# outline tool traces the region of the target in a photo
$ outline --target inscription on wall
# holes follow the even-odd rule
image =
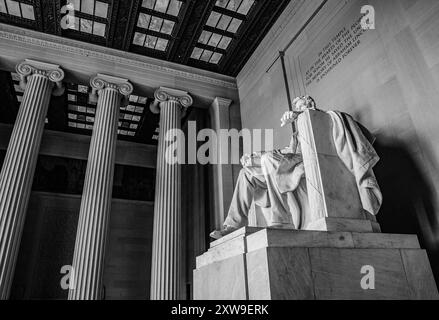
[[[362,15],[349,27],[344,27],[334,36],[331,39],[318,54],[317,58],[309,67],[305,74],[305,85],[307,87],[314,83],[318,83],[322,80],[338,65],[356,49],[361,43],[362,37],[367,30],[363,29],[361,26]]]

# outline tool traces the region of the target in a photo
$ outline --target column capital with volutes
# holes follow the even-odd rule
[[[102,90],[109,89],[118,91],[121,95],[125,97],[129,97],[132,93],[134,89],[132,84],[126,79],[108,75],[102,74],[98,74],[91,78],[90,83],[92,89],[94,94],[98,93]]]
[[[28,81],[29,76],[38,75],[45,77],[56,85],[53,95],[58,96],[62,95],[64,92],[64,88],[61,82],[64,80],[65,74],[63,70],[59,65],[37,61],[35,60],[27,59],[20,63],[16,65],[16,73],[20,76],[20,86],[25,91]]]
[[[173,101],[177,102],[179,106],[183,109],[187,109],[193,105],[193,99],[189,93],[185,91],[165,87],[161,87],[156,90],[154,94],[155,102],[151,107],[151,111],[155,113],[160,113],[160,104],[166,102]]]

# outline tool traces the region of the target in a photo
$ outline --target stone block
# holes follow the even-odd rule
[[[194,290],[193,294],[194,300],[244,300],[248,299],[247,279],[247,274],[245,256],[243,253],[234,257],[223,260],[219,262],[215,262],[203,267],[199,268],[194,271]]]
[[[417,236],[374,233],[352,232],[291,231],[271,228],[265,229],[254,229],[243,228],[219,242],[197,260],[198,267],[194,272],[194,299],[272,300],[346,300],[350,299],[361,300],[394,300],[439,299],[439,296],[426,253],[420,248]],[[373,288],[364,286],[364,278],[373,279]]]

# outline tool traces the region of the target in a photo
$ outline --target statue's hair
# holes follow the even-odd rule
[[[298,102],[302,100],[305,101],[307,108],[311,109],[315,109],[317,108],[315,100],[310,96],[308,95],[304,95],[306,96],[300,96],[294,99],[292,103],[295,108],[297,103]]]

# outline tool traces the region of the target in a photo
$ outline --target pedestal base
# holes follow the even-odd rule
[[[296,231],[254,228],[243,228],[211,244],[209,251],[197,258],[197,268],[194,272],[194,300],[243,300],[344,299],[402,299],[406,300],[417,299],[439,299],[439,295],[426,253],[420,247],[416,236],[372,233]],[[369,286],[364,286],[365,281]]]
[[[357,219],[335,218],[322,218],[310,224],[306,228],[306,230],[313,231],[331,231],[335,232],[339,231],[344,232],[371,233],[381,233],[380,225],[374,221],[363,219]]]

